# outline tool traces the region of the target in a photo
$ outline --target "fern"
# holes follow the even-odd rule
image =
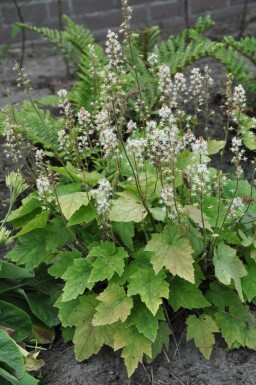
[[[222,46],[220,49],[216,50],[213,54],[213,56],[221,62],[227,69],[229,73],[232,73],[235,78],[237,83],[240,83],[246,86],[250,81],[253,75],[253,74],[249,69],[249,63],[244,60],[233,48],[234,47],[228,46],[229,47]]]
[[[256,37],[245,37],[238,41],[233,38],[234,37],[229,36],[225,37],[224,36],[224,41],[230,46],[234,48],[237,51],[243,56],[253,63],[252,64],[256,66]]]
[[[160,37],[160,30],[158,26],[153,26],[153,27],[139,31],[135,34],[135,36],[132,41],[133,47],[138,51],[136,52],[140,55],[144,62],[147,62],[148,56],[154,49],[154,48],[159,41]]]
[[[69,68],[73,73],[77,71],[81,53],[86,54],[88,45],[94,43],[94,39],[91,33],[87,30],[81,25],[75,23],[67,16],[63,16],[65,24],[65,29],[61,31],[55,29],[51,29],[43,27],[42,28],[30,25],[29,24],[17,23],[20,27],[25,28],[29,30],[41,34],[45,38],[50,41],[63,56],[68,64]]]
[[[41,109],[37,108],[39,113],[41,114],[42,119],[41,121],[38,115],[29,101],[24,101],[20,109],[18,114],[16,114],[17,123],[19,124],[21,133],[24,133],[25,137],[34,143],[38,143],[44,146],[44,148],[53,150],[57,149],[58,145],[58,132],[60,129],[64,129],[64,123],[63,119],[54,119],[51,115],[50,111],[45,111]]]

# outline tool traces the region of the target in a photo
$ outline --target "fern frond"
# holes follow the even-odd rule
[[[67,16],[63,16],[65,24],[65,28],[62,32],[56,29],[52,29],[43,27],[37,27],[32,25],[21,23],[16,23],[21,27],[26,29],[37,33],[42,35],[46,39],[52,43],[58,51],[62,54],[69,66],[69,68],[72,72],[76,72],[78,68],[79,59],[81,54],[85,54],[88,50],[88,45],[94,43],[94,39],[91,33],[81,25],[75,23]]]
[[[134,46],[145,62],[147,62],[148,56],[153,50],[156,45],[159,41],[160,37],[160,30],[158,26],[153,26],[153,27],[146,29],[145,29],[138,31],[132,41],[133,46]]]
[[[211,54],[224,65],[227,69],[229,73],[232,73],[235,78],[237,83],[240,83],[247,86],[254,74],[249,70],[249,63],[245,61],[241,55],[230,46],[227,47],[223,46]]]
[[[226,36],[228,37],[224,37],[224,41],[230,46],[234,48],[236,50],[242,55],[246,58],[249,59],[256,67],[256,37],[248,37],[250,36],[240,39],[239,41],[235,40],[232,36]]]

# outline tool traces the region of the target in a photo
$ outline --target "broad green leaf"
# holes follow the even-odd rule
[[[30,278],[34,277],[34,274],[32,270],[29,270],[16,265],[15,264],[3,261],[0,261],[0,278],[9,279],[23,279]]]
[[[242,240],[241,245],[245,246],[243,247],[248,247],[253,243],[254,239],[254,237],[252,236],[247,236],[241,231],[243,230],[238,229],[238,233],[240,237]]]
[[[63,294],[62,301],[67,302],[78,297],[78,296],[84,292],[85,288],[89,288],[91,290],[94,284],[89,281],[89,277],[91,273],[92,265],[91,267],[91,262],[88,258],[84,259],[84,258],[74,259],[74,264],[69,267],[66,271],[62,277],[66,282],[63,290]]]
[[[110,283],[106,289],[97,297],[97,300],[101,302],[96,308],[96,312],[91,323],[95,326],[99,326],[103,325],[112,324],[120,319],[123,323],[125,321],[131,312],[133,305],[133,300],[127,297],[123,287],[119,286],[118,284]]]
[[[65,343],[70,342],[73,340],[75,331],[75,327],[62,327],[61,330],[61,332],[63,340]]]
[[[129,326],[135,325],[138,330],[141,333],[147,338],[154,342],[156,338],[158,332],[159,326],[159,320],[165,320],[164,315],[162,309],[159,309],[155,316],[149,311],[145,304],[135,297],[134,300],[134,306],[131,313],[126,321],[126,325]]]
[[[34,377],[31,375],[25,372],[24,376],[20,379],[18,385],[37,385],[39,384],[39,380]]]
[[[81,258],[82,254],[76,249],[71,250],[73,251],[63,251],[59,252],[57,256],[56,261],[53,265],[48,268],[48,273],[56,278],[58,278],[62,277],[68,268],[69,267],[74,264],[74,259],[78,259]]]
[[[58,315],[60,320],[63,327],[71,327],[74,325],[73,324],[70,320],[70,318],[72,314],[73,311],[79,303],[79,299],[68,301],[70,302],[62,302],[62,296],[60,296],[54,305],[56,307],[59,309],[59,313]]]
[[[170,283],[170,294],[169,301],[172,307],[175,312],[181,308],[190,309],[202,308],[211,306],[209,302],[205,298],[201,291],[196,285],[178,277],[175,277]]]
[[[212,155],[217,153],[221,150],[222,150],[225,145],[225,141],[221,140],[222,141],[212,140],[208,140],[207,143],[207,147],[208,147],[207,151],[209,155]]]
[[[91,172],[85,172],[85,171],[79,174],[79,177],[81,177],[81,181],[84,182],[84,181],[90,185],[94,186],[98,184],[100,180],[104,178],[104,176],[96,171],[95,170]]]
[[[20,381],[6,370],[0,367],[0,379],[4,378],[3,385],[11,385],[9,384],[15,385],[19,385],[20,383]]]
[[[241,120],[240,125],[241,123],[241,131],[243,142],[246,147],[251,150],[256,150],[256,136],[254,131],[256,126],[255,119],[246,115],[247,114],[241,114],[240,118]]]
[[[256,267],[255,263],[252,263],[247,269],[248,274],[241,279],[243,292],[244,292],[249,302],[251,302],[254,297],[255,299],[256,295]]]
[[[27,234],[21,236],[18,240],[14,248],[7,254],[7,258],[20,264],[24,264],[28,268],[34,268],[38,266],[48,258],[48,253],[46,249],[46,238],[47,232],[43,229],[36,229]]]
[[[192,256],[193,250],[186,238],[180,238],[178,229],[174,226],[170,225],[167,225],[162,233],[158,234],[153,234],[152,238],[146,246],[145,250],[152,252],[151,262],[156,273],[158,273],[165,266],[174,276],[177,275],[189,281],[190,282],[194,283],[195,279],[194,277],[193,258]]]
[[[189,218],[194,222],[201,228],[205,227],[204,228],[211,232],[213,232],[212,228],[206,215],[204,214],[202,219],[201,211],[199,209],[192,205],[186,205],[184,208],[184,209],[188,214]],[[203,220],[204,218],[204,222]]]
[[[57,325],[60,323],[57,315],[57,311],[58,310],[53,307],[53,298],[50,298],[46,295],[34,293],[26,293],[26,297],[28,301],[29,305],[30,308],[32,312],[37,318],[45,323],[48,327],[52,327]]]
[[[162,304],[162,298],[168,298],[169,294],[169,286],[165,279],[166,277],[165,273],[162,271],[156,275],[153,269],[147,268],[149,269],[140,269],[129,278],[128,293],[127,291],[128,296],[139,294],[141,299],[146,305],[153,315],[156,315],[160,305]]]
[[[193,339],[196,345],[207,360],[208,358],[209,360],[215,340],[214,333],[217,333],[219,330],[216,324],[212,318],[208,315],[203,314],[197,318],[196,316],[192,315],[189,316],[186,321],[187,327],[187,341]]]
[[[92,321],[98,301],[93,294],[79,297],[79,303],[73,310],[70,316],[70,322],[76,326],[73,342],[74,342],[76,359],[80,361],[84,360],[88,358],[93,354],[97,354],[103,345],[106,344],[113,347],[113,335],[114,329],[111,325],[101,326],[93,326]]]
[[[234,345],[238,344],[241,346],[245,346],[246,336],[247,332],[246,317],[243,313],[239,314],[238,310],[236,315],[225,312],[215,312],[215,319],[223,337],[229,348],[233,348]]]
[[[152,352],[151,348],[152,342],[148,339],[142,334],[138,332],[137,328],[133,326],[127,328],[121,324],[119,328],[117,328],[114,334],[114,350],[118,350],[123,348],[121,355],[124,359],[128,374],[128,378],[133,374],[137,367],[140,362],[142,362],[143,356],[145,354],[151,358]]]
[[[30,336],[32,332],[32,324],[30,318],[27,313],[18,307],[12,304],[8,303],[4,301],[0,301],[0,325],[13,329],[15,332],[14,336],[15,340],[20,341],[24,340]]]
[[[15,235],[15,238],[17,238],[34,230],[37,229],[46,227],[50,212],[47,210],[45,210],[35,216],[35,218],[25,224],[22,228],[22,230]]]
[[[153,207],[155,208],[150,208],[150,211],[154,219],[158,221],[162,221],[163,222],[165,220],[166,216],[166,212],[165,208],[161,207]]]
[[[132,222],[125,222],[127,223],[119,222],[113,222],[112,225],[113,230],[121,239],[125,246],[127,246],[130,250],[134,250],[133,242],[134,232],[134,223]]]
[[[56,186],[56,192],[58,197],[62,196],[63,195],[67,195],[72,193],[81,191],[81,183],[70,183],[68,184],[60,184]]]
[[[63,214],[68,221],[76,211],[80,209],[81,206],[87,206],[89,202],[88,195],[88,193],[84,192],[77,192],[66,195],[63,195],[59,197],[59,203]]]
[[[241,302],[235,291],[228,287],[223,285],[217,281],[210,283],[210,289],[206,292],[205,296],[207,300],[213,304],[216,307],[222,310],[223,310],[227,307],[234,306],[240,306],[238,305],[242,303]]]
[[[90,205],[85,206],[83,205],[74,213],[68,222],[68,226],[72,226],[83,223],[89,223],[98,217],[98,215],[95,208]]]
[[[96,257],[95,261],[92,264],[92,270],[89,278],[89,282],[94,283],[98,281],[103,281],[106,279],[109,281],[113,276],[115,272],[120,276],[122,275],[125,266],[124,259],[128,257],[127,252],[121,247],[116,248],[113,242],[102,242],[100,246],[96,246],[89,252],[88,257]]]
[[[52,250],[56,248],[60,248],[66,244],[71,243],[74,239],[73,235],[68,231],[67,227],[62,218],[54,217],[48,224],[46,229],[47,231],[47,242],[46,249],[48,250]]]
[[[214,251],[214,256],[213,260],[215,268],[215,272],[216,276],[220,282],[226,285],[230,285],[232,279],[233,278],[236,289],[241,300],[243,301],[243,297],[241,285],[241,277],[246,276],[247,272],[242,262],[236,254],[236,249],[234,249],[222,242],[218,245]]]
[[[161,353],[163,349],[164,346],[168,352],[169,344],[169,338],[172,333],[172,332],[169,325],[168,326],[167,322],[160,322],[158,331],[157,336],[152,346],[152,358],[147,357],[147,361],[150,362],[157,357],[157,355]]]
[[[5,364],[6,365],[7,365],[14,371],[15,375],[18,379],[22,378],[25,372],[25,369],[23,357],[18,347],[15,342],[8,334],[8,333],[3,330],[0,330],[0,362]]]
[[[133,194],[125,192],[119,193],[120,197],[115,200],[110,211],[110,220],[117,222],[133,222],[137,223],[142,222],[145,217],[146,217],[147,213],[144,207],[137,197]]]
[[[31,194],[22,200],[22,206],[21,206],[16,210],[12,211],[10,215],[8,217],[8,221],[12,222],[23,217],[37,209],[37,208],[41,206],[41,202],[40,202],[37,197],[34,193],[32,194]]]

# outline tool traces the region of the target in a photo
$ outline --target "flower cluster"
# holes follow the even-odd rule
[[[91,191],[91,196],[95,199],[96,205],[96,209],[99,216],[100,226],[102,229],[106,230],[110,227],[109,220],[109,215],[111,203],[112,191],[112,187],[110,183],[107,179],[102,179],[99,183],[98,188]]]

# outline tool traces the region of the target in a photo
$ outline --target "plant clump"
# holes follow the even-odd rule
[[[178,70],[174,75],[157,51],[148,56],[146,63],[154,96],[152,104],[149,100],[136,55],[136,38],[130,28],[131,10],[126,0],[122,0],[123,20],[120,33],[108,32],[105,51],[104,68],[99,71],[101,57],[90,46],[91,64],[91,83],[95,92],[89,108],[73,105],[66,90],[59,90],[58,95],[62,118],[52,118],[44,114],[33,100],[26,78],[22,85],[28,94],[32,109],[28,114],[35,114],[44,132],[51,132],[50,137],[39,141],[19,117],[20,112],[11,106],[5,110],[5,135],[8,148],[15,145],[14,158],[29,187],[29,193],[19,208],[8,213],[7,220],[14,227],[16,243],[6,257],[11,261],[28,269],[45,267],[60,289],[55,304],[65,337],[73,340],[76,357],[80,362],[98,352],[104,344],[121,351],[130,377],[145,356],[150,362],[167,346],[172,329],[172,314],[186,308],[187,340],[193,339],[205,358],[210,357],[216,333],[220,333],[230,349],[241,347],[256,349],[255,314],[250,310],[256,296],[255,285],[256,259],[255,224],[256,212],[254,178],[255,165],[253,160],[251,184],[243,178],[242,162],[247,161],[243,143],[243,136],[246,102],[246,94],[242,85],[235,86],[232,75],[227,75],[225,111],[226,125],[223,129],[224,140],[212,140],[209,133],[209,119],[214,117],[209,105],[213,80],[208,65],[202,70],[194,67],[188,77]],[[232,153],[233,172],[227,175],[222,169],[224,154],[227,150]],[[211,156],[219,153],[220,168],[211,167]],[[200,124],[205,128],[203,136],[198,136],[197,131]],[[231,148],[227,147],[232,133]],[[19,80],[25,71],[19,70]],[[15,157],[22,158],[22,165]]]

